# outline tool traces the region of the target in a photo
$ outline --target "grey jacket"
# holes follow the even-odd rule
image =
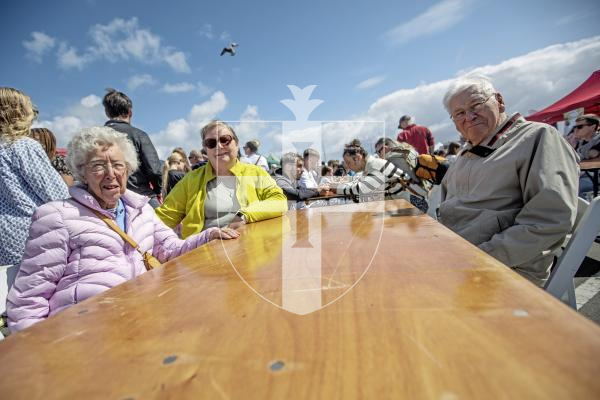
[[[560,246],[571,229],[576,215],[578,178],[578,158],[571,146],[549,125],[527,121],[519,116],[490,147],[494,151],[484,158],[468,151],[472,148],[469,144],[450,167],[441,185],[442,197],[440,208],[440,219],[442,223],[467,240],[538,285],[543,285],[548,276],[555,252]],[[481,143],[487,144],[503,127],[512,122],[508,120]]]

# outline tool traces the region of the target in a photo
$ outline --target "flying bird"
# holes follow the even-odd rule
[[[228,47],[223,48],[220,54],[220,56],[222,56],[227,53],[233,56],[236,54],[236,47],[240,46],[237,43],[233,42],[231,42]]]

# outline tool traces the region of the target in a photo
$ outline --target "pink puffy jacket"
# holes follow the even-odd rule
[[[11,332],[21,330],[60,311],[65,308],[138,276],[146,271],[141,254],[126,243],[95,214],[82,203],[102,212],[111,217],[84,188],[75,186],[70,188],[71,199],[51,202],[39,207],[33,216],[25,251],[16,280],[8,295],[7,310]],[[128,190],[121,196],[126,210],[126,233],[138,243],[142,251],[149,251],[162,262],[166,261],[206,243],[213,228],[182,240],[157,217],[147,198]]]

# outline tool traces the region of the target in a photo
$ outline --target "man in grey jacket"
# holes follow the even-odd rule
[[[485,76],[468,76],[455,80],[444,97],[444,105],[460,134],[468,141],[448,171],[441,185],[442,197],[440,208],[440,220],[446,226],[534,283],[541,286],[547,280],[555,251],[559,248],[574,222],[577,204],[578,170],[577,157],[574,151],[555,129],[549,125],[527,121],[517,113],[510,116],[506,114],[504,100]]]
[[[128,96],[113,89],[108,89],[106,94],[103,99],[106,116],[111,119],[104,125],[126,134],[133,144],[136,150],[138,157],[139,166],[138,170],[130,175],[127,184],[127,188],[139,194],[146,196],[150,198],[149,204],[156,209],[160,204],[156,197],[161,194],[162,178],[162,174],[161,163],[158,157],[156,150],[149,137],[145,132],[131,125],[132,109],[132,103]]]

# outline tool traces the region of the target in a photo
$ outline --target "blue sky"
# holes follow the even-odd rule
[[[78,128],[105,122],[100,100],[108,86],[127,92],[134,102],[133,124],[147,131],[163,156],[172,148],[180,145],[188,150],[200,146],[198,130],[208,119],[241,120],[294,120],[294,115],[279,100],[294,98],[286,85],[304,86],[317,85],[311,97],[324,100],[309,117],[315,121],[342,120],[372,120],[385,122],[367,127],[330,126],[324,130],[329,141],[328,155],[336,159],[343,143],[358,135],[367,145],[383,132],[395,137],[398,117],[407,113],[431,128],[439,142],[458,137],[440,102],[449,80],[471,70],[488,74],[503,94],[511,111],[527,112],[543,108],[569,92],[600,67],[600,4],[592,0],[549,1],[490,1],[456,0],[411,2],[395,1],[345,2],[341,1],[265,2],[205,2],[91,1],[38,2],[24,1],[3,6],[1,85],[19,88],[29,94],[41,112],[38,124],[52,128],[63,147]],[[252,128],[240,126],[241,141],[259,137],[263,154],[281,149],[280,127],[275,124],[254,124]],[[232,39],[240,44],[236,57],[219,56],[220,51]]]

